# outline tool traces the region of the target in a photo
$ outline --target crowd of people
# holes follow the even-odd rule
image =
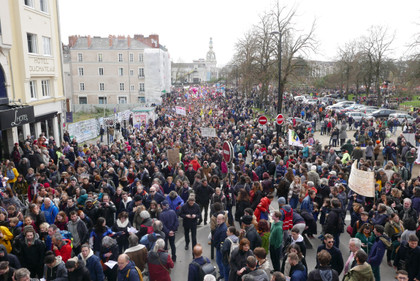
[[[395,143],[387,134],[382,138],[381,130],[388,130],[382,121],[358,124],[354,141],[346,133],[355,123],[335,115],[320,104],[305,106],[291,98],[285,100],[285,110],[290,116],[305,117],[313,122],[309,128],[294,120],[282,128],[282,137],[277,140],[275,129],[258,126],[258,113],[253,108],[253,100],[232,91],[222,93],[212,88],[203,88],[199,93],[181,89],[165,96],[162,105],[155,107],[156,120],[148,120],[139,127],[134,127],[131,120],[117,129],[123,132],[109,144],[100,142],[81,145],[66,134],[61,142],[41,135],[36,138],[29,136],[21,143],[16,143],[11,158],[2,163],[0,226],[0,279],[22,281],[31,278],[44,278],[48,281],[82,280],[103,281],[144,280],[171,280],[171,271],[177,260],[176,236],[183,235],[185,240],[184,250],[192,252],[192,260],[188,268],[188,281],[203,280],[287,280],[337,280],[341,273],[345,280],[380,280],[381,263],[385,253],[388,264],[396,269],[398,280],[420,280],[419,218],[420,206],[420,176],[412,173],[417,149],[401,135]],[[352,164],[357,159],[359,169],[376,173],[375,197],[364,197],[349,189],[348,180]],[[314,237],[324,241],[317,251],[315,268],[308,268],[306,250]],[[322,133],[339,135],[329,143],[322,143],[313,136],[319,122]],[[286,129],[295,130],[304,147],[288,145]],[[225,140],[231,142],[233,149],[233,163],[226,163],[222,152]],[[209,241],[197,241],[197,227],[202,224],[210,227]],[[339,247],[340,235],[350,235],[349,253],[342,253]],[[202,127],[215,129],[216,137],[202,137]],[[211,260],[203,255],[203,245],[208,243],[212,249]],[[185,108],[185,115],[175,113],[176,106]],[[180,157],[169,157],[169,152],[175,149]],[[415,124],[420,124],[420,117],[414,112]],[[350,214],[351,222],[345,226],[346,214]],[[214,250],[217,268],[211,264]],[[340,152],[334,149],[340,143]],[[415,125],[409,127],[417,133]]]

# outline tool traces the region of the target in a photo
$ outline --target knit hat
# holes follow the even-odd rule
[[[241,219],[242,223],[244,223],[245,225],[249,225],[252,224],[252,216],[248,215],[244,215],[244,217],[243,215]]]
[[[169,204],[167,200],[165,200],[161,202],[161,205],[164,206],[169,206]]]
[[[286,201],[284,197],[280,197],[278,200],[278,204],[281,205],[285,205],[286,203]]]

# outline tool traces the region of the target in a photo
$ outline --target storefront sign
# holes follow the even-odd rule
[[[0,129],[3,130],[14,127],[21,126],[24,124],[31,123],[29,122],[34,122],[34,110],[33,106],[25,106],[27,107],[13,108],[1,111],[0,112]]]

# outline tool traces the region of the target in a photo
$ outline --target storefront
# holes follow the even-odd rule
[[[35,122],[34,110],[34,106],[16,106],[4,105],[0,107],[0,159],[8,157],[12,150],[15,143],[23,140],[23,137],[19,138],[19,130],[23,136],[27,135],[24,133],[30,134],[29,124]]]

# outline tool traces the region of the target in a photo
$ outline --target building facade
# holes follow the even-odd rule
[[[116,36],[111,35],[107,38],[86,36],[69,36],[69,45],[64,48],[64,74],[66,81],[66,96],[75,104],[116,104],[161,103],[161,94],[170,91],[171,78],[169,54],[167,50],[159,44],[159,35],[152,35],[145,37],[141,35],[134,35],[134,37]]]
[[[62,74],[62,59],[57,0],[0,0],[0,109],[1,152],[3,157],[8,155],[13,147],[14,143],[21,142],[29,135],[37,138],[42,132],[48,137],[53,136],[56,141],[60,141],[61,116],[64,98]]]
[[[172,63],[172,84],[197,84],[204,83],[217,80],[219,77],[219,70],[216,65],[217,65],[216,55],[213,49],[213,42],[210,37],[209,48],[205,59],[194,60],[192,63]]]

